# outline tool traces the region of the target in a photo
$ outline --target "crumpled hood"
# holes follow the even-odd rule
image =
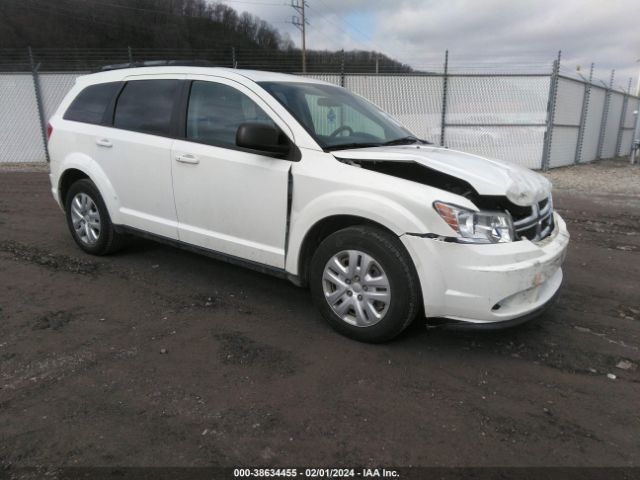
[[[372,147],[368,148],[343,150],[331,152],[336,158],[348,160],[369,160],[395,162],[414,162],[424,166],[461,179],[467,181],[480,195],[504,195],[513,203],[520,206],[527,206],[547,198],[551,192],[551,182],[541,175],[521,166],[454,150],[426,145],[408,145],[406,146]]]

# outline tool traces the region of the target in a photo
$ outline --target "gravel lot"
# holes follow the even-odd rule
[[[313,308],[308,292],[283,281],[144,240],[135,240],[127,250],[112,257],[92,258],[76,248],[51,197],[46,173],[17,167],[0,171],[0,464],[16,466],[66,465],[279,466],[321,465],[542,466],[638,466],[640,456],[638,400],[640,396],[640,169],[619,161],[557,170],[548,174],[556,186],[555,204],[569,225],[572,241],[566,265],[564,290],[557,305],[536,322],[500,333],[457,333],[416,322],[398,341],[376,347],[344,339],[328,328]]]
[[[595,193],[609,195],[621,195],[635,197],[640,196],[640,165],[630,166],[628,158],[604,160],[581,166],[577,168],[573,166],[553,169],[544,174],[552,181],[556,191],[565,191],[577,193]]]

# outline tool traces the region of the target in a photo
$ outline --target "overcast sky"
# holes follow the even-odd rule
[[[640,66],[640,19],[640,0],[311,0],[307,0],[308,21],[307,46],[314,49],[358,49],[377,50],[417,68],[442,64],[445,48],[450,50],[450,60],[453,65],[499,64],[500,63],[550,65],[558,50],[562,50],[562,65],[566,71],[575,69],[579,65],[583,74],[587,74],[590,62],[595,62],[597,77],[608,80],[610,69],[616,68],[616,85],[626,87],[630,76],[635,90]],[[290,6],[291,0],[222,0],[239,11],[247,11],[268,21],[283,32],[288,32],[295,44],[300,46],[300,32],[287,22],[295,12]]]

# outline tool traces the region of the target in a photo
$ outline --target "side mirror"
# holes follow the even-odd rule
[[[253,150],[259,153],[283,156],[289,153],[290,147],[289,145],[281,141],[281,132],[274,126],[262,123],[251,122],[241,124],[238,128],[236,135],[236,145],[243,148]]]

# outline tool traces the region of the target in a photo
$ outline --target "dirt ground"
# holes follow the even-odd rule
[[[556,182],[555,204],[568,223],[572,240],[565,268],[565,288],[556,306],[536,322],[500,333],[458,333],[417,322],[396,342],[374,346],[351,341],[329,330],[313,307],[308,292],[283,281],[145,240],[136,240],[125,252],[98,259],[83,254],[71,240],[62,214],[51,198],[46,172],[0,171],[0,464],[18,466],[58,465],[77,466],[254,466],[346,465],[515,466],[638,466],[640,454],[640,182],[622,191],[604,183],[577,188],[576,178],[593,175],[594,168],[557,170],[548,175]],[[595,168],[616,169],[622,179],[637,174],[640,168],[614,163]]]

